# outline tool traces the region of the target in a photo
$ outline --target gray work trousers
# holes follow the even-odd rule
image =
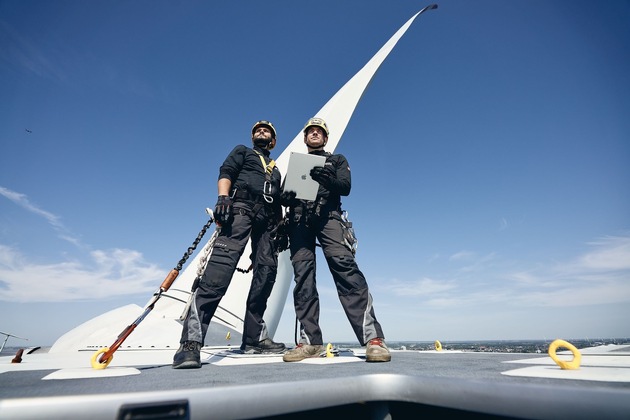
[[[322,332],[319,323],[320,304],[316,284],[315,244],[317,239],[321,246],[336,288],[340,302],[360,344],[365,346],[369,340],[379,337],[384,338],[381,326],[376,318],[367,282],[359,268],[351,251],[343,242],[343,226],[340,219],[340,213],[336,210],[324,213],[319,217],[312,215],[291,221],[290,234],[290,245],[291,259],[294,270],[295,284],[293,295],[296,315],[300,323],[300,342],[314,345],[323,344]]]
[[[234,218],[232,224],[222,227],[219,236],[217,237],[206,268],[193,295],[193,300],[183,326],[180,342],[193,341],[204,342],[209,324],[222,298],[226,292],[238,263],[250,237],[252,252],[251,256],[253,277],[247,300],[242,345],[255,345],[267,337],[267,329],[262,318],[277,275],[277,253],[274,247],[273,237],[277,228],[277,219],[269,208],[264,206],[255,206],[253,202],[235,201],[233,208]]]

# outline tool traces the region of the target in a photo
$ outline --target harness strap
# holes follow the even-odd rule
[[[232,193],[231,197],[238,200],[242,200],[256,202],[263,201],[264,199],[263,195],[261,194],[253,194],[251,193],[246,190],[234,189]]]
[[[254,151],[259,157],[261,161],[265,175],[265,182],[263,186],[263,191],[262,195],[265,201],[270,204],[274,201],[271,195],[272,183],[272,174],[276,163],[272,158],[269,163],[270,164],[266,164],[264,157],[261,153],[254,149]]]
[[[265,173],[271,175],[276,164],[276,163],[272,158],[268,164],[267,164],[262,154],[256,150],[254,150],[258,155],[261,161]]]

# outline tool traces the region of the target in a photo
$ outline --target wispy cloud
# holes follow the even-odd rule
[[[456,267],[432,278],[404,281],[394,279],[388,282],[387,293],[394,295],[398,299],[406,297],[421,298],[424,304],[432,306],[447,306],[460,305],[469,306],[506,304],[523,307],[565,307],[630,302],[630,235],[605,237],[588,244],[592,249],[566,261],[547,264],[540,262],[525,270],[516,271],[507,267],[512,267],[519,262],[502,261],[496,253],[479,256],[470,251],[458,252],[450,257],[449,261],[467,264],[465,268]],[[440,277],[447,280],[435,280]]]
[[[85,85],[93,86],[99,85],[107,89],[112,89],[126,95],[155,99],[158,98],[166,102],[179,101],[178,95],[172,90],[164,86],[155,87],[142,75],[133,74],[127,67],[119,62],[113,62],[93,51],[77,51],[61,38],[51,36],[41,39],[33,39],[31,34],[24,34],[5,21],[0,18],[0,60],[8,63],[18,71],[56,82],[67,86],[79,88]]]
[[[0,59],[7,62],[20,69],[23,69],[40,77],[63,81],[67,80],[65,73],[50,60],[48,58],[37,45],[22,35],[10,25],[6,21],[0,20],[0,40],[3,47],[0,51]]]
[[[60,262],[52,264],[37,264],[8,246],[0,245],[0,301],[27,302],[57,302],[83,300],[95,300],[112,297],[144,293],[154,290],[156,285],[164,278],[165,272],[155,265],[145,261],[141,253],[132,250],[116,249],[108,251],[95,251],[90,253],[91,258],[88,263],[70,262]]]
[[[449,257],[449,261],[466,264],[458,269],[460,273],[487,271],[495,259],[496,257],[496,253],[492,253],[480,256],[473,252],[464,250],[454,254]]]
[[[398,296],[432,296],[442,294],[456,288],[456,285],[451,282],[446,282],[428,278],[423,278],[423,279],[411,281],[403,281],[395,279],[388,284],[388,289],[394,294]]]
[[[451,261],[459,261],[461,260],[468,261],[472,260],[475,256],[475,253],[474,253],[470,251],[463,250],[456,253],[450,256],[449,259]]]
[[[137,251],[122,249],[88,251],[88,259],[84,262],[72,261],[63,261],[47,264],[32,261],[25,255],[11,247],[0,244],[0,301],[35,302],[57,302],[83,300],[93,300],[147,292],[154,289],[156,284],[163,279],[165,273],[159,267],[144,260],[143,255]],[[44,219],[56,232],[58,237],[75,245],[83,251],[87,249],[63,224],[60,217],[33,204],[25,195],[0,186],[0,195],[29,212]]]
[[[72,234],[63,224],[60,217],[40,208],[29,201],[28,197],[24,194],[16,192],[4,187],[0,186],[0,195],[3,196],[13,202],[17,205],[32,213],[45,219],[57,232],[59,238],[69,242],[79,247],[82,246],[79,239]]]
[[[630,236],[608,236],[590,244],[598,249],[579,258],[577,266],[589,270],[599,271],[630,270]]]
[[[530,278],[531,282],[526,291],[520,299],[525,302],[536,303],[541,306],[571,306],[630,302],[630,236],[609,236],[590,243],[591,250],[569,261],[559,263],[551,267],[543,267],[536,270]],[[531,290],[532,286],[536,286],[537,290]]]

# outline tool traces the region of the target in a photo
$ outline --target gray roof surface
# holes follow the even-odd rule
[[[212,413],[217,418],[245,418],[264,417],[323,409],[327,407],[353,407],[351,412],[332,411],[324,414],[339,415],[364,415],[366,409],[393,413],[400,404],[426,414],[427,407],[445,407],[460,414],[482,413],[525,418],[555,418],[561,408],[564,417],[583,418],[597,414],[598,418],[613,418],[630,413],[630,382],[615,382],[510,376],[501,373],[524,366],[517,361],[541,359],[538,355],[495,353],[394,351],[390,363],[368,363],[350,353],[328,360],[321,358],[313,363],[285,363],[277,356],[257,356],[266,363],[248,364],[242,362],[255,361],[256,356],[210,357],[199,370],[173,370],[169,363],[137,367],[139,374],[116,377],[52,380],[41,380],[53,371],[41,370],[6,372],[0,374],[0,419],[17,412],[37,417],[44,406],[47,418],[68,416],[80,409],[93,411],[93,418],[115,418],[124,404],[151,404],[161,401],[181,401],[188,407],[190,416],[196,418]],[[386,407],[366,408],[364,401],[390,401]],[[235,364],[220,365],[227,360]],[[45,397],[74,396],[63,398]]]

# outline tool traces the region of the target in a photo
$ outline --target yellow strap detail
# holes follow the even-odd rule
[[[255,151],[258,155],[261,161],[264,170],[270,174],[272,173],[276,163],[273,159],[267,164],[263,156],[260,152],[256,151]]]

